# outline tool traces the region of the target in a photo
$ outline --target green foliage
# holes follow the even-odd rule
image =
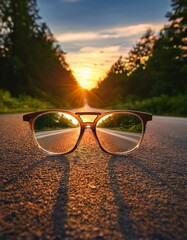
[[[141,111],[149,112],[156,115],[175,116],[182,116],[187,117],[187,109],[186,105],[187,99],[187,95],[182,95],[174,96],[170,97],[166,95],[162,95],[158,97],[154,97],[150,99],[145,99],[141,101],[131,101],[124,103],[120,103],[114,106],[107,107],[110,109],[135,109]]]
[[[73,124],[72,120],[67,118],[67,116],[62,114],[56,113],[47,113],[49,114],[44,114],[38,117],[35,122],[35,131],[40,131],[53,130],[57,130],[67,128],[74,128],[78,126],[75,124]]]
[[[37,99],[38,98],[33,98],[29,96],[20,96],[16,98],[17,97],[12,97],[9,91],[0,89],[0,111],[1,113],[22,112],[26,112],[39,110],[44,109],[51,109],[55,107],[49,102]]]
[[[37,20],[41,19],[37,7],[36,0],[21,0],[17,1],[11,0],[2,0],[0,3],[0,12],[2,21],[0,24],[0,66],[1,76],[0,87],[9,90],[13,97],[18,97],[20,95],[27,95],[49,101],[59,107],[75,107],[83,105],[83,95],[76,80],[73,75],[65,59],[65,54],[55,40],[53,35],[47,25],[47,24]]]
[[[107,74],[105,79],[101,82],[99,82],[98,86],[87,94],[88,101],[91,106],[96,107],[118,106],[126,104],[127,108],[133,108],[139,110],[149,110],[155,114],[180,115],[186,115],[186,109],[182,100],[186,98],[187,90],[187,84],[186,80],[187,72],[187,40],[186,36],[187,22],[187,0],[172,0],[172,11],[166,14],[170,22],[160,31],[159,36],[155,36],[153,32],[149,30],[143,35],[137,43],[130,51],[128,55],[125,59],[121,57],[115,62]]]
[[[97,127],[102,128],[106,128],[114,130],[124,131],[140,133],[142,132],[142,124],[140,119],[136,116],[128,114],[124,114],[116,113],[118,114],[114,114],[110,115],[106,118],[99,122],[99,123],[97,126]]]
[[[146,32],[139,40],[136,44],[130,51],[127,58],[125,58],[124,65],[125,71],[126,71],[128,75],[130,75],[135,71],[138,69],[144,69],[146,68],[146,64],[148,60],[152,54],[152,50],[156,39],[156,37],[151,29],[148,29]]]

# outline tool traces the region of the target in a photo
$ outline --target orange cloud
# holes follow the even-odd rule
[[[83,46],[78,52],[68,52],[67,57],[67,61],[70,65],[73,71],[75,76],[80,83],[83,87],[92,88],[96,86],[98,80],[104,77],[106,73],[119,57],[127,55],[131,47],[123,47],[119,45],[109,45],[105,47],[100,47],[84,46],[85,45],[84,41],[89,41],[90,46],[94,40],[108,40],[104,42],[112,43],[111,39],[124,37],[123,38],[133,37],[134,41],[132,44],[133,45],[138,38],[150,28],[156,31],[160,30],[163,26],[163,24],[140,24],[128,26],[122,26],[100,30],[96,32],[89,31],[87,32],[68,32],[61,34],[56,35],[57,40],[61,42],[73,42],[71,43],[79,42],[83,42]]]
[[[102,48],[97,47],[85,47],[81,48],[79,52],[71,52],[67,54],[67,58],[72,70],[73,70],[75,76],[82,86],[83,85],[87,85],[87,88],[92,88],[96,86],[98,80],[99,80],[104,77],[106,73],[109,69],[112,64],[116,61],[121,54],[121,50],[119,45],[115,46],[110,46]],[[124,49],[123,55],[127,53],[129,49],[127,48],[128,49]]]

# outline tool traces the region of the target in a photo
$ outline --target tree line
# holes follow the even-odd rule
[[[99,82],[96,88],[87,93],[87,97],[90,105],[97,107],[115,106],[120,103],[140,101],[161,96],[166,96],[170,97],[177,96],[186,96],[187,90],[187,33],[187,0],[172,0],[171,4],[172,10],[165,15],[168,19],[168,23],[157,35],[150,29],[144,34],[130,51],[127,57],[120,56],[118,60],[114,63],[106,75],[103,81]]]
[[[46,23],[42,22],[37,5],[37,0],[21,0],[17,1],[13,0],[1,0],[0,3],[0,88],[7,90],[14,96],[27,95],[52,102],[55,106],[62,107],[77,107],[83,105],[83,93],[70,68],[65,59],[65,53],[55,39],[52,33]]]
[[[35,122],[35,131],[44,131],[57,130],[61,130],[67,128],[73,128],[78,127],[78,124],[74,124],[71,119],[68,119],[64,114],[54,113],[50,112],[52,113],[46,114],[44,114],[37,118]]]

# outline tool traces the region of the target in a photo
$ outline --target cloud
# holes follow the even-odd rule
[[[119,52],[120,48],[120,47],[118,44],[117,46],[113,46],[103,47],[105,48],[101,47],[84,47],[80,49],[80,52],[87,53],[94,53],[92,52],[99,53],[114,53]]]
[[[70,33],[59,34],[55,36],[58,41],[66,42],[77,41],[77,40],[81,41],[90,40],[96,39],[100,36],[96,33],[92,32],[80,32],[74,33],[68,32]]]
[[[81,48],[79,52],[71,52],[67,53],[67,56],[70,61],[71,61],[70,64],[73,65],[88,65],[93,66],[98,65],[102,68],[108,67],[109,62],[112,63],[120,56],[122,51],[126,52],[130,49],[126,49],[126,51],[121,49],[121,46],[117,45],[116,46],[98,47],[85,47]],[[107,59],[107,63],[106,61]]]
[[[69,52],[67,55],[68,62],[70,65],[76,77],[81,81],[81,72],[83,72],[85,68],[86,69],[90,69],[90,70],[93,74],[92,73],[92,78],[89,79],[90,85],[92,87],[94,87],[99,79],[104,77],[111,66],[119,57],[122,53],[123,51],[123,55],[128,53],[129,49],[130,48],[123,48],[122,49],[120,45],[113,45],[115,46],[97,47],[85,47],[81,48],[79,52]]]
[[[160,30],[163,26],[163,24],[156,24],[150,23],[148,24],[141,24],[126,26],[121,26],[108,28],[99,30],[95,32],[91,31],[69,32],[64,32],[66,33],[56,35],[56,39],[66,45],[75,45],[78,47],[75,51],[69,50],[66,56],[69,64],[79,82],[85,80],[85,73],[91,73],[89,78],[86,79],[90,87],[94,87],[99,79],[103,78],[109,70],[111,66],[115,63],[120,56],[125,57],[128,53],[132,46],[137,40],[140,36],[144,34],[148,28],[152,29],[156,32]]]
[[[147,24],[140,24],[128,26],[123,26],[105,29],[100,30],[96,32],[89,31],[87,32],[70,32],[59,34],[56,35],[56,39],[61,42],[81,41],[99,40],[117,38],[126,37],[130,37],[142,34],[149,28],[150,28],[156,31],[156,32],[160,30],[163,26],[163,24],[154,24],[151,23]]]

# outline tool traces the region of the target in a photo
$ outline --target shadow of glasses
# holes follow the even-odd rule
[[[62,174],[62,176],[60,180],[59,187],[57,193],[56,199],[56,203],[54,204],[52,216],[53,226],[53,236],[55,236],[55,239],[66,239],[67,235],[66,234],[66,225],[68,217],[67,211],[68,211],[67,207],[68,199],[68,191],[69,177],[70,167],[68,159],[66,157],[62,156],[63,157],[52,157],[54,158],[58,161],[60,161],[62,165],[63,163],[64,170]]]
[[[142,162],[132,155],[133,156],[123,157],[112,156],[108,164],[110,185],[115,199],[115,202],[118,208],[118,222],[121,232],[125,239],[140,239],[140,235],[143,240],[145,238],[144,234],[150,234],[150,239],[164,239],[163,233],[159,232],[162,226],[162,219],[165,219],[168,213],[168,219],[173,215],[168,211],[170,208],[167,201],[173,201],[171,195],[172,197],[174,193],[178,198],[184,199],[184,194],[175,189],[157,174],[150,168],[141,163]],[[163,211],[160,211],[158,203],[160,201],[162,204]],[[144,223],[146,218],[148,222],[145,226]],[[167,200],[162,203],[162,199]],[[141,230],[145,227],[144,232]],[[155,228],[153,227],[155,223]]]
[[[53,207],[51,217],[53,223],[53,227],[52,232],[55,239],[65,239],[66,235],[65,230],[65,226],[68,218],[67,211],[68,194],[69,172],[70,171],[69,160],[64,156],[47,156],[35,162],[29,166],[24,170],[19,172],[16,176],[13,177],[8,180],[5,181],[1,187],[0,191],[4,194],[6,193],[13,194],[18,191],[18,193],[21,186],[19,182],[23,177],[23,180],[26,176],[33,172],[38,168],[40,167],[44,167],[43,164],[47,163],[48,167],[50,164],[50,162],[54,162],[59,163],[54,165],[56,169],[56,171],[61,171],[60,174],[61,177],[59,181],[59,185],[56,196],[55,201],[51,202],[54,204]],[[3,204],[11,204],[12,200],[7,199],[3,198],[1,202]],[[46,230],[44,231],[43,231],[41,235],[42,239],[46,239],[46,234],[48,231]],[[30,196],[29,193],[28,196]]]
[[[118,160],[119,162],[119,157],[113,156],[112,156],[109,161],[108,165],[109,173],[109,177],[111,189],[113,193],[117,207],[118,207],[118,224],[120,228],[120,230],[125,239],[129,239],[129,240],[133,239],[134,240],[138,239],[135,232],[134,227],[135,224],[132,219],[131,214],[132,207],[128,205],[125,201],[121,191],[120,188],[120,184],[118,180],[116,168],[116,164]]]
[[[45,157],[35,162],[29,166],[25,169],[21,171],[20,172],[3,183],[0,190],[5,191],[9,191],[6,188],[10,185],[16,183],[20,178],[25,176],[25,175],[33,170],[38,167],[45,162],[49,160],[49,156]]]

